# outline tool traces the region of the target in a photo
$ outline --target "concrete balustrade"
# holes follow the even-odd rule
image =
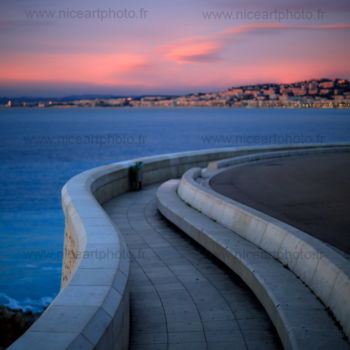
[[[316,294],[335,316],[342,326],[346,335],[350,338],[350,262],[333,249],[317,239],[291,226],[251,208],[221,195],[207,187],[200,185],[196,180],[201,174],[201,169],[195,168],[186,172],[182,178],[178,189],[178,193],[181,199],[202,213],[245,238],[273,256],[292,271]],[[268,153],[238,157],[230,160],[226,160],[211,168],[216,169],[224,164],[228,164],[237,166],[260,160],[304,154],[301,150],[295,151]],[[329,152],[329,148],[311,150],[309,146],[305,153],[316,152]],[[349,150],[344,144],[342,148],[332,148],[331,152]]]
[[[129,168],[132,163],[138,161],[144,161],[144,185],[163,181],[181,176],[185,171],[193,167],[205,167],[211,161],[259,152],[277,150],[298,149],[303,146],[288,146],[264,147],[227,148],[187,152],[143,158],[100,167],[82,173],[69,180],[62,190],[62,204],[65,217],[65,229],[64,256],[62,270],[61,290],[39,319],[9,349],[13,350],[32,349],[119,349],[127,349],[129,340],[129,294],[128,290],[129,270],[129,257],[127,248],[122,237],[101,206],[105,202],[129,190]],[[340,272],[334,282],[343,292],[347,290],[347,279]],[[287,248],[292,242],[287,240],[283,247]],[[329,295],[333,296],[334,289],[329,291]],[[193,186],[188,186],[189,194]],[[330,300],[340,300],[333,297]],[[338,304],[331,307],[337,308]],[[197,196],[196,190],[193,194]]]

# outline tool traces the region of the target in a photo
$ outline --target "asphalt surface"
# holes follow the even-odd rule
[[[240,202],[287,223],[308,233],[350,255],[350,153],[343,152],[318,155],[300,156],[260,162],[230,169],[213,177],[210,181],[210,186],[216,191],[230,198]]]

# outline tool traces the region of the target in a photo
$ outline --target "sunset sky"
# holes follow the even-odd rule
[[[176,94],[203,91],[213,91],[241,84],[269,82],[292,82],[306,79],[328,77],[350,78],[350,0],[189,0],[119,1],[103,0],[98,2],[89,0],[70,1],[36,0],[0,0],[0,96],[64,96],[72,94]]]

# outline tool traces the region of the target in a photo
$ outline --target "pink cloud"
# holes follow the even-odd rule
[[[257,23],[231,27],[209,35],[195,36],[171,42],[161,46],[152,47],[152,43],[136,42],[129,41],[117,47],[113,41],[108,41],[102,52],[87,52],[84,45],[77,44],[77,52],[63,51],[50,53],[41,51],[13,53],[3,53],[0,58],[0,83],[5,85],[26,83],[57,84],[68,86],[91,86],[91,90],[97,87],[108,87],[113,91],[137,87],[141,91],[163,92],[170,88],[187,89],[194,91],[216,89],[243,83],[266,82],[290,82],[309,78],[327,76],[332,77],[337,76],[342,77],[349,73],[349,64],[346,59],[348,50],[344,45],[336,44],[332,52],[328,49],[332,43],[319,34],[310,41],[302,37],[305,31],[310,31],[326,33],[349,29],[350,25],[344,24],[298,26],[276,23]],[[293,31],[301,31],[293,37],[296,48],[284,47],[283,36],[276,39],[269,34],[278,33],[288,33]],[[57,42],[52,41],[52,45],[57,46]],[[116,49],[123,53],[116,53]],[[257,39],[256,34],[261,34]]]
[[[141,55],[127,54],[73,54],[69,53],[53,54],[48,53],[42,54],[31,54],[25,53],[25,60],[19,55],[3,55],[0,62],[0,81],[10,81],[33,82],[39,81],[44,82],[77,82],[92,83],[102,85],[114,85],[120,83],[131,83],[121,77],[129,72],[140,69],[146,62],[145,58]]]
[[[217,59],[217,53],[220,49],[221,44],[212,40],[205,38],[204,39],[198,38],[193,39],[189,39],[178,41],[174,44],[167,45],[160,48],[160,51],[164,53],[167,60],[176,62],[177,63],[184,63],[196,61],[212,61]]]
[[[258,23],[256,24],[247,24],[231,27],[222,31],[209,35],[190,38],[183,40],[176,41],[160,48],[160,50],[164,53],[165,59],[178,63],[190,63],[211,62],[214,60],[219,60],[223,51],[240,35],[245,35],[272,32],[300,30],[300,31],[335,30],[350,29],[350,24],[312,25],[307,26],[303,25],[292,25],[276,23]]]

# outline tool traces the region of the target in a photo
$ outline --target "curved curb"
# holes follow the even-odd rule
[[[216,223],[204,215],[186,205],[177,194],[179,180],[169,180],[158,188],[157,195],[158,208],[165,217],[222,261],[246,283],[261,302],[275,326],[285,349],[348,349],[349,345],[343,338],[342,332],[336,327],[334,322],[326,311],[324,307],[304,284],[290,271],[284,267],[270,255],[230,230]]]
[[[226,197],[208,188],[197,183],[195,179],[200,176],[201,169],[192,169],[185,173],[180,182],[178,193],[183,200],[212,219],[217,221],[267,252],[286,265],[314,292],[333,313],[342,326],[346,335],[350,338],[350,263],[340,254],[317,239],[291,226],[258,211]],[[289,156],[302,153],[300,152],[286,152],[268,153],[238,157],[230,162],[236,165],[264,159]],[[315,152],[328,152],[324,150],[315,150]]]

